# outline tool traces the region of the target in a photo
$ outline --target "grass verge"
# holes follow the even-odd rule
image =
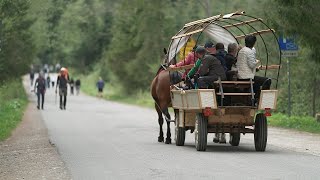
[[[320,133],[320,123],[315,120],[315,118],[308,116],[304,117],[300,116],[291,116],[290,118],[286,115],[278,113],[276,113],[269,117],[268,120],[270,125],[272,126],[285,128],[296,129],[296,130],[308,132],[313,133]]]
[[[9,137],[13,129],[15,129],[18,124],[21,120],[26,107],[28,102],[26,94],[21,81],[20,79],[13,79],[15,80],[6,81],[3,86],[0,87],[0,142],[8,137]]]

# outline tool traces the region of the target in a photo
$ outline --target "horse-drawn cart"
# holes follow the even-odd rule
[[[271,110],[276,109],[278,80],[281,62],[281,56],[276,35],[274,34],[274,30],[269,28],[261,19],[246,15],[244,12],[238,12],[225,15],[219,15],[185,24],[184,26],[172,39],[169,49],[168,60],[167,58],[165,64],[175,64],[178,52],[182,50],[190,38],[198,35],[197,42],[200,40],[203,33],[215,42],[221,42],[226,46],[230,43],[244,44],[243,41],[244,37],[250,34],[259,37],[256,45],[257,53],[257,58],[261,58],[260,74],[273,80],[272,88],[267,90],[261,89],[259,99],[255,99],[255,93],[253,89],[254,81],[238,81],[235,79],[226,81],[216,80],[212,89],[194,89],[184,90],[178,86],[180,85],[172,86],[171,95],[172,106],[175,110],[175,137],[176,145],[183,146],[185,142],[186,131],[189,130],[195,134],[195,146],[198,151],[205,151],[207,146],[207,137],[208,133],[230,133],[230,139],[229,143],[233,146],[238,146],[240,141],[241,134],[250,133],[254,133],[254,142],[256,151],[265,151],[267,142],[267,117],[271,115]],[[175,70],[171,68],[170,72]]]

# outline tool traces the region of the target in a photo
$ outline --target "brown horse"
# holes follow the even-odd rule
[[[161,65],[156,75],[151,84],[151,94],[155,102],[155,108],[158,114],[158,122],[160,127],[160,131],[158,139],[158,142],[162,142],[164,141],[163,130],[162,128],[163,124],[163,118],[162,113],[163,115],[164,113],[167,124],[167,137],[165,141],[166,144],[171,144],[171,140],[170,123],[171,118],[169,113],[168,111],[168,107],[171,107],[170,86],[172,84],[174,84],[181,81],[181,77],[179,80],[179,76],[175,75],[173,74],[175,73],[170,73],[169,71],[165,71],[165,66]],[[166,55],[166,49],[164,52],[165,52]]]

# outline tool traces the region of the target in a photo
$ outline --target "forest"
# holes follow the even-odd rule
[[[320,15],[320,3],[313,0],[190,0],[88,0],[0,0],[0,86],[4,86],[24,74],[28,73],[31,64],[41,65],[59,63],[71,69],[76,73],[86,75],[97,74],[111,84],[115,84],[120,87],[119,94],[134,97],[139,92],[148,92],[150,83],[163,59],[163,48],[167,48],[173,35],[187,22],[219,14],[225,14],[241,10],[253,16],[261,18],[276,30],[277,35],[296,36],[299,47],[299,56],[295,58],[290,58],[291,68],[291,87],[292,115],[313,116],[320,111],[320,46],[318,42],[320,38],[320,23],[318,19]],[[287,60],[285,57],[282,65],[280,87],[280,95],[278,101],[278,112],[288,114],[288,93]]]

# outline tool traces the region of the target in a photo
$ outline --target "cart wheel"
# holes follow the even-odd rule
[[[178,127],[176,124],[175,131],[175,136],[176,146],[184,146],[185,140],[185,133],[186,135],[185,131],[185,128],[181,127]]]
[[[233,146],[238,146],[240,142],[240,133],[230,133],[230,139],[229,143]]]
[[[259,113],[258,115],[257,113],[255,120],[254,137],[255,147],[256,151],[265,151],[267,142],[267,119],[263,113]]]
[[[185,136],[186,132],[184,127],[179,127],[179,113],[177,112],[175,112],[175,138],[176,146],[184,146],[185,140]]]
[[[206,117],[201,113],[198,113],[196,117],[195,130],[195,144],[197,151],[205,151],[207,146],[207,127],[208,121]]]

